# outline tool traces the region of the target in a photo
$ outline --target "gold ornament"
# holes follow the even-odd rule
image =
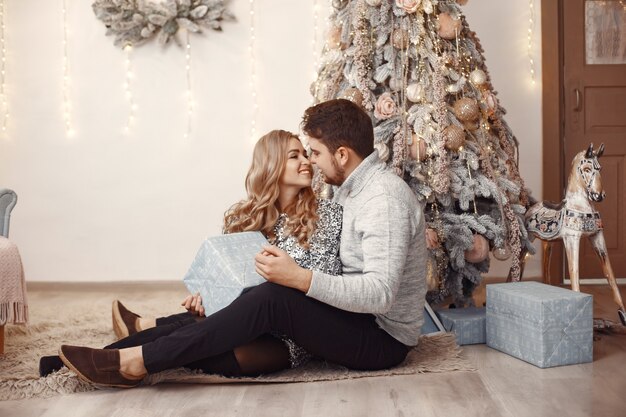
[[[483,261],[487,258],[489,251],[489,244],[486,238],[479,234],[474,234],[473,239],[473,244],[472,248],[465,251],[464,256],[465,260],[471,263],[478,263]]]
[[[476,120],[479,116],[479,108],[478,104],[476,100],[469,98],[465,97],[460,99],[455,102],[453,107],[455,115],[459,120],[463,122],[472,121]]]
[[[397,49],[401,49],[402,50],[407,48],[409,44],[409,35],[407,31],[403,29],[396,29],[393,33],[392,38],[392,42],[393,46]]]
[[[440,37],[444,39],[451,40],[456,39],[457,35],[460,33],[462,24],[460,19],[455,19],[450,16],[451,15],[445,12],[438,15],[439,24],[439,28],[438,33]]]
[[[426,145],[425,141],[420,138],[414,133],[412,133],[412,141],[410,146],[409,144],[409,154],[413,159],[422,161],[427,158]]]
[[[356,88],[355,87],[351,87],[344,90],[339,97],[340,98],[347,99],[360,106],[362,106],[363,100],[363,96],[361,92]]]
[[[492,252],[494,257],[498,260],[503,261],[504,261],[510,258],[511,254],[511,249],[507,246],[503,246],[505,247],[498,248],[494,248]]]
[[[464,128],[468,131],[473,132],[479,129],[480,128],[480,124],[478,120],[471,120],[473,121],[469,121],[463,122],[463,124]]]
[[[487,76],[485,72],[479,69],[475,69],[477,70],[473,70],[470,74],[470,81],[474,86],[478,87],[482,86],[486,83],[487,79]]]
[[[433,291],[439,288],[440,284],[436,259],[432,256],[428,256],[427,261],[426,269],[427,273],[426,276],[426,280],[428,291]]]
[[[445,128],[443,133],[445,140],[445,147],[450,150],[455,152],[459,150],[465,143],[465,133],[464,129],[456,125],[450,125]]]

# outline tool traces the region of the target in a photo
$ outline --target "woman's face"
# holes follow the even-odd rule
[[[300,188],[303,188],[311,186],[312,178],[312,172],[311,165],[307,157],[306,152],[298,139],[290,138],[285,167],[280,182],[281,185],[286,186],[292,186]]]

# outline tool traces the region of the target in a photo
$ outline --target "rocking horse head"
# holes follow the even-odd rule
[[[592,142],[586,151],[579,152],[572,161],[572,169],[570,175],[568,186],[568,191],[576,189],[584,192],[589,200],[595,202],[601,202],[605,197],[605,192],[603,191],[600,172],[601,166],[598,160],[602,155],[604,151],[604,143],[594,153],[593,144]]]

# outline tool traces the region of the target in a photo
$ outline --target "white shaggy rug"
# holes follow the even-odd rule
[[[43,397],[95,390],[93,386],[79,380],[74,373],[65,368],[44,378],[38,377],[38,363],[41,356],[56,354],[61,344],[67,344],[99,347],[112,343],[115,339],[111,323],[111,302],[119,297],[129,309],[145,316],[162,316],[180,312],[182,308],[178,304],[183,297],[180,292],[150,290],[147,285],[145,290],[137,291],[129,295],[122,295],[104,291],[73,291],[59,292],[45,291],[29,294],[30,325],[24,326],[7,325],[5,329],[5,354],[0,356],[0,400],[8,400],[35,397]],[[461,354],[461,350],[456,344],[454,336],[450,334],[439,334],[434,336],[422,337],[417,348],[411,351],[404,363],[392,369],[380,371],[354,371],[321,361],[314,361],[302,367],[253,378],[227,378],[217,375],[209,375],[182,369],[171,370],[148,376],[142,383],[148,386],[162,382],[193,383],[266,383],[305,382],[381,376],[453,371],[457,370],[470,371],[475,369]]]

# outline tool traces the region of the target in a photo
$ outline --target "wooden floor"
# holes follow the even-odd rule
[[[299,416],[423,416],[485,417],[498,416],[532,417],[545,416],[554,417],[599,416],[626,416],[626,334],[601,335],[594,343],[594,362],[589,364],[540,369],[483,345],[464,346],[464,354],[476,365],[477,372],[456,372],[311,383],[230,385],[163,385],[125,390],[108,390],[42,399],[0,402],[0,417],[38,416],[59,417],[82,416],[97,417],[146,416],[278,416],[282,417]],[[582,291],[594,294],[594,315],[616,321],[616,316],[607,286],[595,287],[586,286]],[[479,301],[485,292],[477,292]]]

